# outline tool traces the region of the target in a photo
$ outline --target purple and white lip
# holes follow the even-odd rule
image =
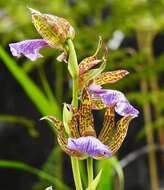
[[[89,156],[93,157],[99,155],[101,155],[105,157],[111,157],[112,155],[112,154],[108,147],[105,145],[98,139],[92,136],[88,136],[84,137],[81,137],[76,139],[72,138],[68,138],[68,142],[67,146],[69,149],[77,151],[88,155]]]
[[[89,91],[91,95],[91,97],[100,97],[105,105],[108,106],[115,104],[115,110],[119,115],[124,116],[128,115],[132,115],[136,117],[138,116],[139,112],[137,109],[132,106],[126,98],[124,94],[121,92],[116,90],[104,89],[100,86],[94,84],[89,86]]]
[[[29,59],[33,61],[34,61],[39,58],[43,57],[39,52],[39,50],[45,47],[49,47],[49,46],[45,40],[41,39],[32,39],[28,40],[25,40],[20,42],[14,43],[9,44],[10,50],[13,56],[20,57],[22,55],[26,56]]]

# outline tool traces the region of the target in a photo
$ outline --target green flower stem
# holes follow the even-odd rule
[[[73,92],[72,105],[74,105],[74,107],[78,108],[78,78],[74,78],[73,81]],[[77,97],[77,98],[76,99],[76,97]]]
[[[72,95],[72,105],[76,108],[78,108],[78,76],[79,78],[78,64],[76,54],[74,47],[74,45],[71,39],[68,39],[67,43],[68,43],[69,52],[68,69],[72,77],[73,84]],[[83,190],[82,185],[81,179],[79,166],[79,162],[77,158],[73,157],[71,157],[71,161],[73,174],[74,179],[76,188],[76,190]]]
[[[68,69],[72,78],[73,82],[73,86],[72,99],[72,105],[77,108],[78,108],[78,88],[79,74],[79,70],[77,58],[76,53],[74,47],[74,45],[71,39],[68,39],[67,43],[68,41],[69,53],[68,68]]]
[[[87,160],[87,166],[88,180],[88,186],[92,183],[93,179],[93,160],[90,156]]]
[[[55,73],[55,80],[54,89],[55,95],[60,105],[61,103],[62,105],[63,95],[63,88],[61,88],[62,85],[63,87],[63,84],[64,80],[63,82],[64,75],[63,77],[64,73],[64,66],[63,64],[59,64],[55,62],[53,65]]]
[[[73,157],[71,157],[71,161],[73,174],[74,179],[75,183],[76,190],[83,190],[82,186],[80,173],[79,166],[79,162],[77,158]]]

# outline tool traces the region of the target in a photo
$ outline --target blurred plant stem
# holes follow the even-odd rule
[[[159,104],[160,104],[159,93],[159,89],[158,78],[156,74],[152,74],[154,75],[149,75],[150,86],[152,93],[156,94],[155,95],[153,101],[153,105],[155,116],[156,121],[162,117],[161,110]],[[145,54],[147,58],[147,64],[149,64],[149,66],[154,66],[155,62],[155,60],[153,50],[153,41],[156,34],[155,32],[148,32],[144,35],[146,36],[145,40],[146,42],[144,48],[145,46],[146,50]],[[159,126],[158,127],[158,133],[159,141],[162,147],[164,144],[164,128]],[[162,159],[164,163],[164,154],[162,154]]]
[[[77,158],[75,157],[71,157],[71,160],[73,175],[76,188],[76,190],[83,190],[82,185],[81,179],[79,166],[79,162]],[[73,84],[72,95],[72,105],[76,108],[78,109],[78,77],[79,73],[77,73],[73,76],[72,77]],[[69,52],[69,61],[68,59],[69,63],[67,64],[70,64],[78,66],[78,64],[76,54],[74,47],[74,45],[71,39],[68,39],[67,44],[68,42]]]
[[[88,186],[92,183],[93,179],[93,159],[91,157],[87,159],[87,165],[88,179]],[[92,190],[91,188],[90,190]]]
[[[32,137],[38,137],[39,135],[39,134],[35,127],[36,124],[35,121],[32,120],[21,116],[9,115],[0,115],[0,122],[10,123],[14,124],[18,124],[22,125],[26,127],[29,133]]]
[[[54,99],[55,101],[53,93],[51,89],[47,78],[44,70],[43,65],[40,65],[38,70],[41,83],[42,83],[42,85],[47,97],[52,104],[54,104]]]
[[[60,105],[62,103],[63,93],[63,78],[64,80],[63,73],[63,64],[54,63],[53,66],[55,70],[55,85],[54,83],[55,91],[54,89],[55,93],[55,96],[57,99]]]
[[[138,30],[137,33],[137,38],[139,50],[142,56],[143,55],[144,56],[142,60],[142,64],[148,63],[146,64],[152,64],[152,59],[153,55],[152,48],[152,43],[154,35],[154,33],[153,31],[145,30]],[[155,147],[153,130],[152,131],[152,127],[150,127],[152,123],[151,109],[151,105],[150,104],[146,99],[143,105],[144,120],[145,124],[146,136],[148,145],[152,147]],[[155,148],[152,148],[148,155],[149,163],[150,175],[151,185],[151,189],[154,190],[158,190],[159,186],[156,161],[156,155],[154,149]],[[149,92],[149,81],[146,80],[143,75],[143,77],[140,84],[142,93],[144,94],[148,94]],[[154,84],[155,78],[153,77],[151,77],[151,82],[153,82]]]

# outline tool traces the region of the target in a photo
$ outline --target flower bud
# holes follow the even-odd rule
[[[38,11],[29,8],[32,14],[32,21],[35,27],[38,32],[49,45],[56,48],[57,46],[60,50],[62,47],[62,46],[68,38],[74,39],[73,38],[75,37],[75,33],[74,29],[70,24],[68,21],[63,18],[58,17],[53,15],[47,14],[43,14]]]

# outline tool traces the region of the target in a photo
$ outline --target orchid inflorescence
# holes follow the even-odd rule
[[[62,150],[71,156],[81,159],[85,159],[89,157],[92,157],[96,159],[102,159],[110,157],[114,155],[120,147],[127,133],[129,122],[139,114],[138,110],[133,107],[122,93],[116,90],[107,89],[101,88],[105,84],[111,84],[117,82],[128,74],[128,71],[124,70],[120,70],[105,72],[103,72],[106,66],[106,56],[98,59],[98,53],[102,45],[102,39],[100,38],[96,52],[91,56],[84,59],[77,66],[74,61],[70,62],[71,58],[71,49],[69,49],[68,40],[73,40],[75,36],[75,31],[68,21],[63,18],[47,14],[43,14],[30,8],[33,23],[38,32],[42,37],[43,39],[26,40],[21,42],[9,44],[10,48],[13,55],[18,57],[22,54],[33,61],[41,57],[39,50],[44,47],[55,48],[64,52],[56,59],[68,63],[68,69],[72,77],[75,75],[78,80],[78,97],[74,97],[80,100],[80,105],[68,104],[64,104],[63,121],[60,120],[53,116],[46,116],[42,118],[51,122],[56,132],[59,145],[61,146]],[[94,118],[92,112],[93,109],[98,110],[105,109],[104,119],[101,131],[97,136],[94,124]],[[116,122],[115,117],[116,113],[120,115],[121,119]]]

